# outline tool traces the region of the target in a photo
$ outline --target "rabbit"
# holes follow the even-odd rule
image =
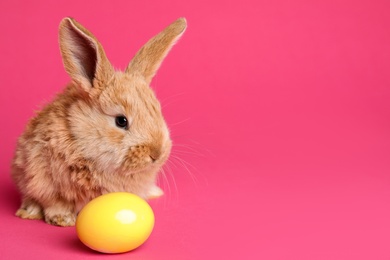
[[[169,157],[172,145],[168,128],[161,111],[161,106],[149,84],[167,54],[186,29],[187,25],[185,18],[179,18],[150,40],[137,52],[124,71],[116,71],[109,61],[101,44],[94,35],[74,19],[66,16],[61,22],[59,28],[59,36],[60,50],[65,70],[71,78],[71,82],[55,97],[53,101],[42,108],[28,123],[18,141],[12,164],[11,176],[21,194],[21,205],[15,214],[22,219],[43,219],[46,223],[58,226],[74,226],[78,212],[91,200],[105,193],[122,191],[133,193],[144,199],[162,196],[164,192],[155,184],[159,170]]]

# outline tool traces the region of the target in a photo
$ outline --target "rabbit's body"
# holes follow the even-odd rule
[[[24,132],[19,139],[12,167],[12,176],[22,195],[22,205],[16,214],[23,218],[36,219],[45,218],[47,223],[63,226],[74,225],[76,214],[90,200],[104,193],[122,191],[130,192],[145,198],[160,196],[163,192],[155,185],[157,173],[169,156],[171,145],[168,129],[161,113],[161,107],[149,85],[151,80],[166,54],[185,29],[185,19],[180,19],[168,27],[161,33],[149,41],[136,55],[125,72],[116,72],[108,61],[100,44],[92,34],[74,20],[66,17],[60,25],[60,44],[65,67],[73,81],[49,104],[42,109],[28,124]]]

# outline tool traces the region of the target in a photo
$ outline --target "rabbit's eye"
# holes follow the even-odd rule
[[[128,127],[128,121],[126,117],[122,115],[118,116],[116,116],[115,120],[116,126],[120,128],[127,129]]]

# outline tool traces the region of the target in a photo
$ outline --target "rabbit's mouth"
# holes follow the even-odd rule
[[[129,166],[125,164],[122,168],[120,172],[125,176],[134,176],[132,177],[139,176],[147,176],[157,174],[160,170],[163,164],[158,164],[154,162],[149,162],[151,163],[146,163],[142,165],[127,167]]]
[[[151,156],[147,156],[141,161],[137,164],[134,164],[134,158],[130,158],[124,162],[124,167],[129,173],[134,174],[143,174],[147,172],[153,172],[157,171],[161,168],[168,158],[168,154],[160,157],[156,159]]]
[[[163,146],[153,145],[154,144],[144,145],[138,145],[130,147],[126,156],[123,162],[122,167],[132,172],[140,172],[159,169],[166,161],[168,159],[171,149],[171,145],[172,147],[171,141],[167,141]]]

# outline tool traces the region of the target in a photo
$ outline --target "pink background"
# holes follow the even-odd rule
[[[15,1],[0,2],[0,104],[1,136],[0,179],[0,259],[13,259],[195,259],[390,259],[390,0],[292,1],[284,0],[198,1],[112,1]],[[101,40],[112,63],[123,69],[139,47],[176,18],[183,16],[188,20],[188,30],[166,59],[152,85],[161,101],[176,145],[167,170],[169,174],[159,181],[166,192],[164,197],[150,202],[156,214],[156,225],[151,237],[141,248],[127,254],[107,256],[92,252],[79,243],[74,228],[60,228],[47,225],[41,221],[24,221],[13,216],[19,205],[19,196],[9,177],[10,163],[17,139],[34,110],[50,100],[70,80],[62,66],[57,39],[58,24],[63,16],[74,16]]]

